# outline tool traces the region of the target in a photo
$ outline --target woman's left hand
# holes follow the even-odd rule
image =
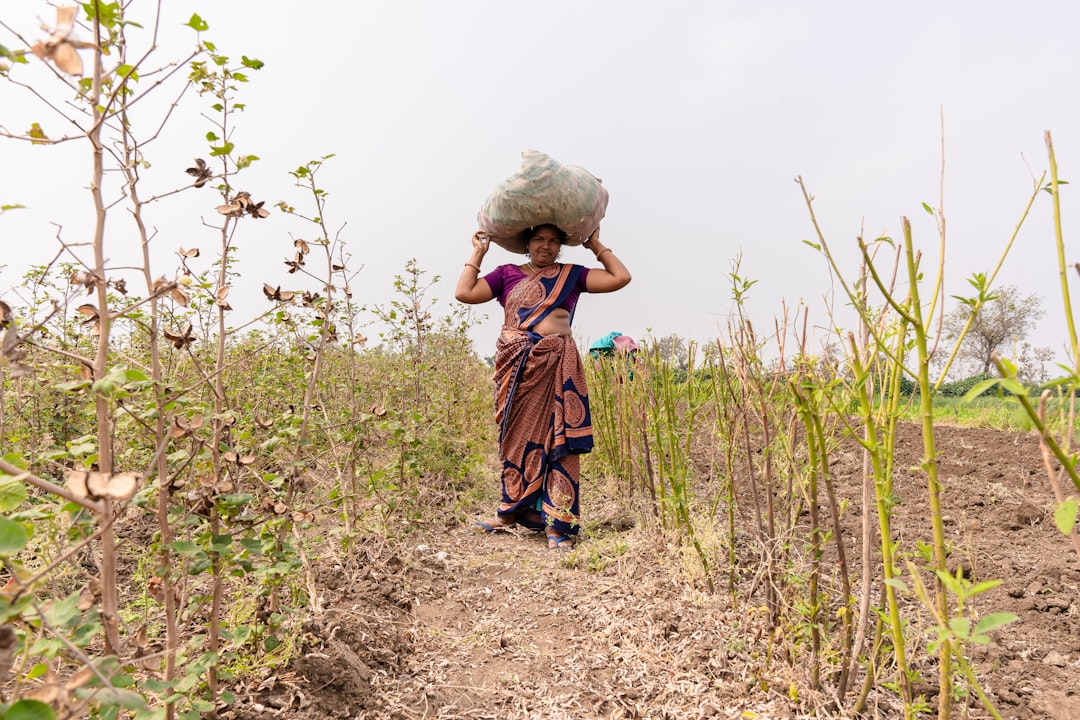
[[[594,256],[598,256],[600,252],[606,248],[599,242],[600,230],[599,225],[583,244],[583,246],[593,252]]]
[[[627,285],[631,279],[631,275],[624,265],[609,248],[602,244],[599,239],[599,225],[582,245],[594,253],[594,257],[604,266],[590,270],[586,279],[586,288],[589,292],[598,293],[613,292]]]

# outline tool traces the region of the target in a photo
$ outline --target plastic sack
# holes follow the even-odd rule
[[[525,232],[538,225],[554,224],[566,233],[568,245],[580,245],[593,233],[604,216],[608,202],[608,193],[599,179],[581,167],[562,164],[542,152],[528,149],[522,153],[522,162],[518,171],[501,182],[484,202],[478,214],[479,229],[487,233],[492,241],[509,251],[522,254],[526,253]]]

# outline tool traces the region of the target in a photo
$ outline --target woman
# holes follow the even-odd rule
[[[501,471],[502,496],[497,518],[476,525],[485,532],[498,532],[518,523],[533,529],[545,528],[549,549],[572,550],[579,526],[579,496],[580,454],[589,452],[593,445],[588,399],[581,360],[571,333],[572,318],[580,292],[603,293],[616,291],[630,283],[631,275],[610,248],[601,244],[598,227],[582,246],[593,252],[603,269],[594,269],[557,262],[567,235],[555,225],[540,225],[529,230],[523,237],[527,263],[502,265],[481,278],[481,265],[490,241],[479,231],[472,236],[473,252],[458,281],[455,296],[459,302],[477,304],[497,298],[504,309],[504,321],[497,345],[494,377]]]

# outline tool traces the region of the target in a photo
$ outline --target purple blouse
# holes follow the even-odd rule
[[[491,272],[484,276],[483,280],[488,284],[495,298],[505,307],[505,300],[510,291],[522,280],[528,275],[515,264],[505,264],[497,267]],[[581,292],[587,292],[586,283],[589,268],[583,267],[576,287],[572,288],[566,300],[560,307],[566,310],[572,314]]]

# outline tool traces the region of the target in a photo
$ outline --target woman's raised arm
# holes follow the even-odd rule
[[[491,300],[494,296],[490,287],[486,281],[479,277],[481,270],[481,263],[489,247],[489,240],[478,231],[472,237],[473,251],[460,276],[455,291],[455,298],[460,302],[471,304],[478,304]]]
[[[582,245],[593,252],[595,257],[602,265],[604,269],[591,269],[586,277],[586,289],[592,293],[604,293],[616,291],[626,286],[632,279],[630,273],[622,262],[615,256],[613,251],[601,243],[599,237],[601,229],[597,228]]]

